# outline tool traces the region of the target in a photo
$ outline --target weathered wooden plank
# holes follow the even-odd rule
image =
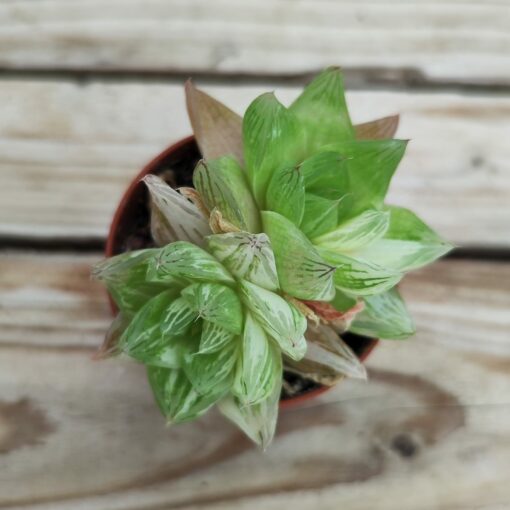
[[[339,64],[347,67],[404,70],[407,77],[475,83],[510,83],[510,44],[508,4],[503,0],[479,2],[472,0],[451,0],[439,2],[433,0],[393,1],[323,1],[254,0],[250,1],[220,0],[205,2],[198,0],[113,0],[106,3],[99,0],[66,1],[62,0],[4,2],[0,7],[0,66],[4,68],[150,70],[216,73],[239,73],[275,75],[310,72],[332,64]]]
[[[510,401],[509,293],[510,265],[447,260],[407,278],[403,290],[417,318],[420,334],[408,342],[384,342],[369,361],[370,383],[347,381],[308,407],[282,413],[276,440],[265,455],[257,451],[214,412],[197,422],[167,429],[153,404],[141,366],[121,361],[91,362],[90,355],[108,315],[103,290],[88,281],[86,267],[96,256],[83,257],[11,253],[2,255],[0,326],[0,508],[38,509],[157,510],[174,508],[275,509],[290,506],[298,510],[312,508],[362,510],[393,510],[396,503],[407,510],[502,508],[510,501]],[[45,312],[51,316],[59,306],[59,317],[46,322]],[[68,341],[60,324],[68,325]]]
[[[0,81],[0,103],[3,107],[0,123],[0,235],[65,239],[104,238],[109,221],[123,190],[142,165],[171,142],[190,133],[181,85],[162,84],[94,83],[82,85],[67,82]],[[510,98],[504,96],[366,91],[356,91],[349,94],[352,113],[356,122],[401,111],[403,119],[397,136],[412,139],[406,156],[394,180],[389,200],[414,209],[447,238],[461,245],[488,247],[508,247],[510,243],[510,174],[507,163],[510,158],[510,149],[503,134],[510,130]],[[242,113],[253,97],[267,88],[262,86],[225,87],[211,86],[204,88]],[[277,95],[287,102],[297,94],[297,88],[278,88]]]

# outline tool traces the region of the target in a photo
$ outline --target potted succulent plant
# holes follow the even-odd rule
[[[404,154],[408,142],[393,138],[399,117],[389,117],[353,127],[347,109],[340,69],[330,67],[313,80],[288,108],[281,104],[272,93],[255,98],[242,118],[188,82],[186,86],[188,111],[195,135],[171,147],[148,165],[128,190],[115,215],[107,245],[107,258],[95,266],[93,274],[106,285],[117,313],[98,356],[124,354],[145,365],[156,401],[169,422],[176,423],[195,419],[215,405],[257,443],[265,447],[273,438],[280,402],[292,402],[312,397],[345,377],[367,377],[361,362],[379,339],[404,339],[414,333],[413,323],[395,286],[408,271],[428,264],[452,248],[409,210],[384,204],[390,180]]]

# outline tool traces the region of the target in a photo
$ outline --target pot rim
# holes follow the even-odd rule
[[[123,195],[115,211],[109,230],[105,248],[105,256],[108,258],[114,255],[115,241],[115,235],[126,210],[130,205],[135,190],[141,185],[141,181],[146,175],[150,174],[168,157],[175,151],[190,143],[195,141],[195,137],[190,135],[172,144],[147,163],[137,175],[133,179]],[[287,409],[295,407],[315,398],[332,389],[335,386],[329,386],[323,385],[317,388],[313,389],[296,396],[280,400],[279,405],[280,409]],[[379,339],[373,338],[359,357],[360,361],[364,362],[379,342]],[[109,293],[108,296],[113,315],[118,311]]]

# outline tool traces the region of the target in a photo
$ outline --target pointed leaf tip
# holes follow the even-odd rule
[[[242,118],[222,103],[195,87],[190,78],[185,84],[186,103],[189,117],[197,143],[204,158],[211,159],[229,155],[234,157],[239,163],[243,164],[242,125]]]
[[[354,126],[357,140],[363,140],[390,139],[394,137],[398,128],[400,119],[400,115],[393,115]]]

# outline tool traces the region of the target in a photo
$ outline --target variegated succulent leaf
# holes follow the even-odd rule
[[[199,192],[205,204],[210,211],[217,209],[222,215],[223,219],[240,229],[251,232],[258,232],[260,228],[260,215],[245,175],[238,162],[233,157],[224,157],[216,159],[200,161],[194,171],[193,176],[193,182],[195,187]]]
[[[279,383],[275,385],[271,394],[264,400],[256,404],[249,406],[242,403],[239,399],[232,395],[226,397],[218,402],[218,408],[226,417],[234,423],[253,441],[263,449],[265,450],[272,440],[275,433],[278,416],[278,407],[282,384],[280,379]]]
[[[333,277],[335,268],[323,259],[303,232],[289,220],[277,213],[270,211],[263,211],[262,216],[264,229],[270,240],[275,255],[277,272],[282,290],[292,296],[300,299],[321,300],[330,300],[334,295]]]
[[[318,253],[329,263],[336,268],[334,275],[334,284],[337,289],[348,294],[358,296],[366,296],[384,292],[395,286],[403,277],[403,273],[372,263],[356,259],[344,254],[319,248]]]
[[[195,283],[185,288],[182,292],[182,296],[198,316],[205,321],[211,322],[222,327],[235,335],[240,335],[243,325],[243,315],[241,302],[236,292],[230,287],[217,283]]]
[[[102,282],[107,288],[116,305],[125,317],[132,317],[149,299],[170,288],[182,288],[183,283],[179,278],[170,277],[164,282],[152,282],[147,280],[146,275],[151,260],[155,259],[158,253],[158,249],[145,249],[125,253],[103,260],[93,266],[92,271],[92,277]]]
[[[246,315],[243,333],[241,341],[241,351],[237,361],[236,372],[232,392],[242,404],[249,406],[260,403],[271,395],[275,386],[281,384],[282,364],[282,356],[280,350],[267,334],[259,322],[249,311]]]
[[[217,402],[225,396],[225,392],[222,391],[218,392],[213,391],[206,393],[200,393],[196,390],[187,376],[183,369],[176,369],[147,365],[147,371],[148,377],[156,402],[169,423],[179,423],[193,420],[201,416]]]
[[[122,352],[143,363],[171,368],[181,368],[184,354],[188,351],[192,352],[196,349],[197,341],[189,332],[191,324],[185,329],[181,328],[174,336],[172,331],[169,327],[169,321],[172,321],[172,314],[166,313],[175,301],[175,291],[171,289],[163,292],[149,300],[135,315],[122,335],[119,342],[118,347]]]
[[[306,319],[296,307],[274,292],[269,291],[247,281],[240,281],[241,300],[269,336],[274,339],[284,353],[291,358],[297,360],[302,358],[306,351],[306,341],[303,335],[306,329]]]
[[[364,298],[364,308],[355,318],[350,329],[355,333],[365,336],[386,339],[393,339],[398,340],[407,338],[415,333],[415,328],[414,323],[406,307],[404,302],[397,289],[393,288],[384,293],[372,296],[368,296]]]
[[[298,98],[293,102],[289,109],[292,113],[296,115],[305,133],[305,145],[307,154],[311,155],[316,153],[326,146],[344,140],[354,139],[355,133],[349,115],[345,98],[342,74],[339,68],[331,67],[322,72],[309,84],[305,88]]]
[[[246,232],[236,232],[214,235],[207,238],[207,248],[229,271],[233,275],[237,278],[246,280],[269,290],[277,290],[279,286],[274,254],[268,236],[264,234],[253,234]]]
[[[262,210],[265,206],[266,192],[273,173],[282,167],[287,168],[295,166],[302,161],[304,145],[303,132],[297,116],[280,103],[271,92],[260,96],[253,101],[248,108],[243,119],[243,133],[244,155],[247,173],[257,204]]]
[[[445,241],[411,211],[404,208],[391,206],[386,208],[389,219],[389,227],[382,238],[375,239],[369,245],[359,246],[354,255],[363,260],[374,262],[398,271],[410,271],[429,264],[450,251],[454,246]]]
[[[197,246],[187,242],[179,241],[170,244],[158,250],[155,255],[148,260],[148,266],[146,275],[148,282],[165,283],[172,284],[174,280],[194,281],[215,282],[227,284],[234,284],[234,278],[219,261],[206,251]]]

